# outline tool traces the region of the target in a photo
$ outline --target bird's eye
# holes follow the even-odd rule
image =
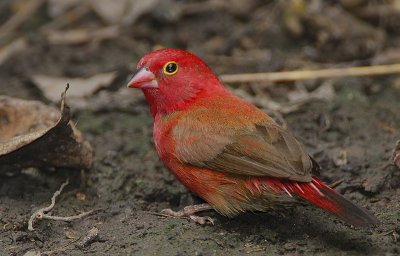
[[[164,72],[164,74],[169,75],[173,75],[177,73],[178,69],[178,64],[176,62],[172,61],[171,62],[167,62],[164,66],[163,70]]]

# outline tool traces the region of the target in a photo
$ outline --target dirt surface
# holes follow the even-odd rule
[[[111,86],[100,90],[84,100],[90,104],[82,109],[72,103],[73,119],[95,150],[94,164],[82,181],[80,170],[64,169],[28,169],[13,175],[0,174],[0,255],[34,255],[39,252],[52,255],[321,255],[400,255],[400,170],[393,166],[387,166],[399,136],[400,122],[399,106],[400,92],[398,76],[370,78],[347,78],[278,84],[267,87],[262,83],[235,85],[231,88],[254,99],[261,96],[283,104],[290,103],[289,95],[299,90],[310,92],[329,82],[334,90],[334,97],[329,100],[312,100],[283,116],[290,130],[304,143],[308,151],[322,166],[321,178],[329,184],[344,179],[336,188],[348,198],[375,213],[381,222],[379,227],[368,229],[357,229],[347,226],[328,214],[316,208],[306,205],[269,213],[246,213],[230,220],[212,211],[205,213],[215,219],[215,226],[200,226],[186,219],[161,217],[154,214],[165,208],[178,209],[197,200],[163,166],[154,149],[152,137],[152,120],[144,100],[140,93],[123,88],[132,100],[120,99],[117,91],[124,87],[140,57],[158,45],[188,49],[202,57],[218,74],[338,66],[396,61],[394,55],[386,52],[395,50],[400,36],[388,25],[337,4],[320,4],[320,11],[311,6],[300,12],[294,6],[254,0],[240,6],[240,1],[234,1],[228,6],[216,7],[205,1],[196,8],[194,0],[187,4],[177,1],[142,16],[134,25],[122,27],[119,36],[104,41],[73,44],[51,44],[37,27],[49,22],[44,5],[18,32],[29,41],[29,46],[8,59],[0,68],[0,94],[42,101],[52,105],[32,82],[31,76],[38,74],[73,77],[87,77],[104,72],[117,71],[118,76]],[[67,216],[90,210],[94,211],[90,216],[69,223],[46,220],[36,222],[32,232],[27,230],[27,222],[34,211],[49,204],[52,195],[68,177],[71,182],[60,196],[52,213],[56,215]],[[96,15],[87,13],[76,26],[91,27],[102,24]],[[92,242],[82,244],[92,227],[98,228],[98,237]],[[179,16],[168,16],[168,11],[186,6]],[[99,94],[116,96],[110,101],[105,101]],[[325,10],[330,15],[321,15]],[[64,85],[59,85],[61,94]]]

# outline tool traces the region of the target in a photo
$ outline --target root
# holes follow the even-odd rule
[[[54,208],[56,199],[61,193],[65,186],[69,184],[68,178],[53,195],[51,199],[51,204],[48,206],[40,209],[33,213],[30,218],[28,222],[28,228],[29,232],[34,230],[33,225],[34,221],[37,219],[41,220],[44,219],[60,221],[64,221],[67,222],[82,218],[92,213],[92,211],[84,212],[74,216],[63,217],[59,216],[53,216],[48,213]]]

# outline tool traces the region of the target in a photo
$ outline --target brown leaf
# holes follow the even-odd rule
[[[340,167],[346,165],[348,162],[347,151],[343,149],[339,149],[341,150],[336,150],[336,152],[334,152],[334,154],[332,158],[333,162],[335,166]]]
[[[68,229],[64,231],[64,234],[67,239],[76,239],[78,235],[79,235],[77,231],[70,229]]]
[[[112,1],[106,0],[91,0],[89,2],[94,11],[105,21],[110,24],[120,24],[122,23],[127,25],[132,24],[142,15],[150,11],[158,5],[162,1],[158,0],[149,0],[145,1],[137,0],[116,0]]]
[[[91,167],[93,158],[93,150],[89,143],[83,139],[81,134],[70,121],[70,109],[65,103],[65,91],[62,95],[61,100],[61,113],[57,110],[53,108],[36,101],[28,101],[0,95],[0,171],[13,171],[28,167],[67,167],[72,168],[87,169]]]
[[[100,89],[109,86],[113,82],[116,77],[116,72],[110,72],[106,73],[100,73],[88,78],[76,78],[58,77],[54,77],[43,75],[36,75],[32,77],[33,81],[37,86],[44,94],[46,98],[54,102],[59,102],[59,92],[60,86],[56,86],[60,84],[70,83],[71,85],[69,92],[69,97],[74,97],[81,98],[85,97],[90,96]]]
[[[369,176],[363,181],[362,186],[363,186],[365,191],[372,193],[376,193],[380,191],[385,184],[386,182],[387,184],[388,176],[384,173],[380,173],[372,176]]]

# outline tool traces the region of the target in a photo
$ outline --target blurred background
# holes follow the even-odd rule
[[[186,49],[200,56],[219,74],[230,73],[262,72],[310,68],[327,68],[331,67],[397,63],[400,57],[399,36],[400,2],[396,0],[376,1],[351,0],[333,1],[309,0],[268,1],[212,0],[207,1],[151,0],[147,1],[123,0],[110,1],[104,0],[3,0],[0,4],[0,59],[2,84],[0,93],[7,93],[27,98],[29,93],[39,92],[35,89],[23,90],[31,83],[41,88],[48,82],[37,75],[72,78],[87,78],[102,73],[117,72],[91,91],[96,92],[107,87],[114,90],[125,82],[128,76],[134,72],[137,61],[146,53],[162,47],[176,47]],[[251,89],[252,85],[246,87],[245,91],[254,95],[269,86]],[[315,89],[319,82],[304,83],[308,91]],[[366,89],[372,91],[380,89],[370,85]],[[397,79],[395,87],[399,87]],[[11,92],[6,90],[12,86]]]
[[[383,225],[372,231],[349,229],[315,209],[302,207],[277,213],[247,214],[231,220],[214,213],[216,226],[201,228],[183,219],[163,219],[148,213],[171,207],[177,209],[193,201],[192,197],[159,162],[152,143],[152,120],[141,92],[125,88],[140,58],[151,51],[164,47],[174,47],[189,50],[203,59],[218,75],[308,69],[327,69],[400,63],[400,0],[343,0],[339,1],[305,0],[266,1],[258,0],[112,0],[0,0],[0,94],[40,102],[57,107],[66,84],[71,84],[66,98],[73,111],[73,121],[96,150],[93,165],[87,175],[87,188],[79,188],[79,182],[71,182],[70,193],[63,196],[54,212],[61,215],[71,215],[82,210],[97,210],[90,217],[72,223],[44,222],[37,224],[37,232],[26,232],[26,222],[33,210],[46,203],[67,176],[79,176],[78,172],[63,169],[50,172],[41,169],[12,176],[0,176],[0,243],[0,254],[20,255],[54,250],[61,255],[105,254],[170,255],[237,255],[250,254],[311,255],[323,253],[327,255],[354,254],[396,255],[399,251],[400,175],[397,168],[389,164],[399,151],[394,150],[400,127],[400,77],[396,75],[376,77],[346,77],[285,82],[281,81],[235,82],[227,84],[233,92],[257,105],[301,139],[309,152],[322,166],[321,178],[347,197],[376,213]],[[84,236],[93,226],[98,228],[103,242],[95,242],[88,248],[74,247],[74,240]]]

